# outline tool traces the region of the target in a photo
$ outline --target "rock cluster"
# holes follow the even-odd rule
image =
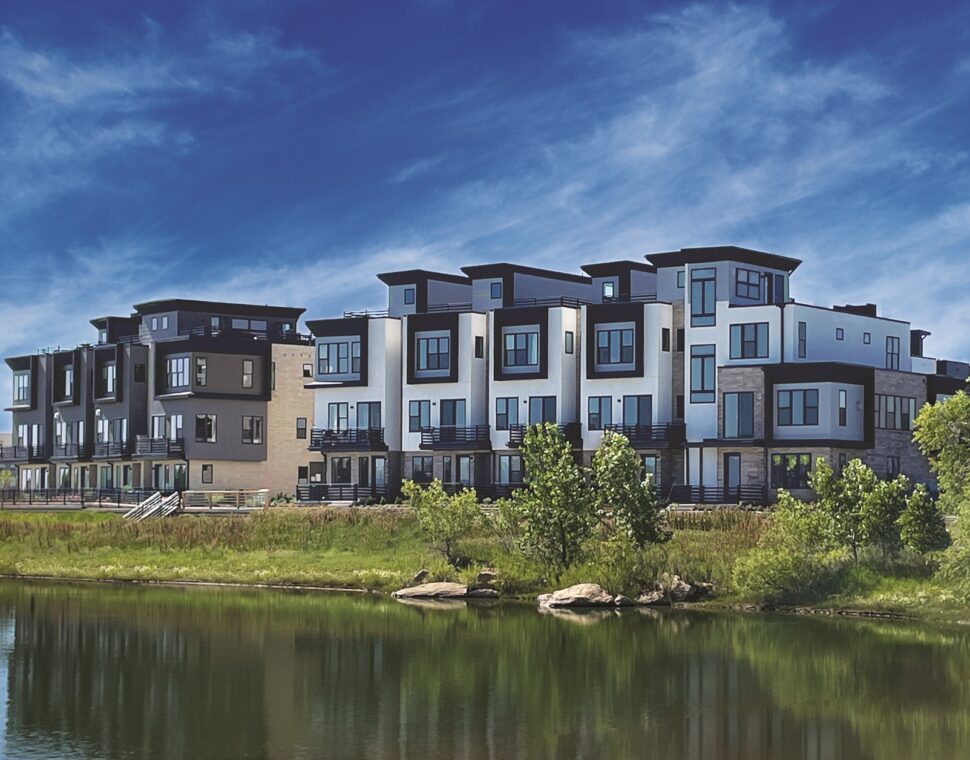
[[[470,586],[452,582],[435,582],[427,583],[423,582],[429,574],[427,570],[422,570],[410,579],[406,587],[392,593],[393,597],[397,599],[436,599],[497,598],[499,593],[492,585],[497,576],[493,570],[485,569],[478,573],[474,583]]]
[[[673,603],[685,603],[694,602],[713,594],[713,584],[700,582],[688,583],[677,575],[671,576],[664,574],[654,588],[643,592],[634,600],[622,595],[612,596],[597,584],[585,583],[576,585],[537,597],[540,608],[561,609],[645,606],[668,606]]]

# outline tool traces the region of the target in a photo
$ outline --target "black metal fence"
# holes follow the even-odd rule
[[[156,491],[151,490],[137,489],[81,489],[65,488],[43,489],[14,489],[0,489],[0,507],[56,505],[96,505],[100,507],[131,507],[143,501]]]

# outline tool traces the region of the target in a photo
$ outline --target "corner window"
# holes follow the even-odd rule
[[[253,373],[254,361],[246,359],[242,361],[242,388],[247,389],[253,389]]]
[[[817,389],[807,389],[803,390],[779,390],[777,396],[777,426],[811,426],[818,425],[818,405],[819,393]]]
[[[570,331],[566,331],[565,334],[564,349],[566,354],[574,354],[574,332]]]
[[[263,441],[263,418],[260,416],[242,416],[242,444],[261,444]]]
[[[196,357],[195,362],[195,381],[197,386],[205,387],[207,383],[207,357]]]
[[[709,345],[695,345],[691,347],[690,378],[690,403],[713,403],[715,399],[715,360],[716,348],[714,344]]]
[[[712,326],[716,324],[716,269],[712,268],[691,269],[691,286],[690,297],[691,327]]]
[[[167,385],[169,389],[189,387],[189,357],[175,357],[167,359],[166,363]]]
[[[116,391],[116,364],[113,362],[107,362],[101,366],[99,396],[113,396]]]
[[[308,420],[304,417],[298,417],[296,420],[296,439],[306,439],[308,430]]]
[[[404,301],[405,305],[415,305],[415,287],[408,287],[404,289]]]
[[[768,358],[768,323],[753,323],[751,324],[735,324],[730,326],[730,359],[737,359]]]
[[[602,430],[607,426],[611,425],[612,396],[591,396],[588,400],[588,417],[587,424],[589,430]]]
[[[740,438],[749,439],[754,437],[754,392],[723,393],[723,436],[727,439],[735,439]]]
[[[205,443],[216,443],[216,415],[202,414],[196,414],[195,437],[196,442]]]
[[[611,300],[615,298],[615,283],[612,281],[606,281],[602,283],[602,299],[605,301]]]
[[[762,276],[759,271],[739,268],[736,271],[736,276],[735,293],[736,297],[750,300],[761,301],[761,288]]]
[[[886,369],[895,370],[899,370],[900,344],[900,338],[896,336],[887,336],[886,343]]]
[[[490,298],[494,300],[503,299],[503,284],[500,282],[491,282],[490,285]]]
[[[74,377],[73,366],[70,365],[63,367],[61,387],[61,398],[68,399],[73,397],[74,389]]]
[[[519,401],[518,397],[505,397],[496,399],[496,413],[495,417],[497,430],[508,430],[512,427],[518,425],[518,405]]]
[[[30,376],[29,372],[19,372],[14,375],[14,403],[27,403],[30,399]]]
[[[204,484],[213,484],[213,464],[203,464],[201,470],[201,482]]]

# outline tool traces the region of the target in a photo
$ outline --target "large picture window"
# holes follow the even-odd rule
[[[730,359],[755,359],[768,357],[768,323],[752,323],[748,324],[735,324],[730,326]]]
[[[317,348],[318,356],[318,374],[324,375],[331,374],[341,374],[358,373],[360,369],[360,340],[340,341],[319,343]]]
[[[779,390],[777,396],[777,425],[782,426],[809,426],[818,425],[818,413],[819,393],[817,389]]]
[[[652,395],[628,395],[623,397],[622,404],[623,423],[625,426],[648,427],[652,426]]]
[[[909,431],[913,429],[913,424],[916,413],[916,398],[880,394],[876,394],[874,414],[876,427],[880,429]]]
[[[450,338],[446,336],[440,337],[417,338],[417,370],[446,370],[450,368]]]
[[[810,487],[809,478],[812,468],[812,455],[805,453],[798,454],[773,454],[771,460],[772,488],[797,489],[806,489]]]
[[[690,381],[691,397],[691,403],[713,403],[715,399],[715,360],[716,348],[714,344],[709,345],[695,345],[691,347]]]
[[[498,455],[497,462],[496,482],[503,484],[521,484],[523,481],[523,474],[522,459],[520,455]]]
[[[723,394],[723,437],[727,439],[735,439],[740,438],[749,439],[754,437],[754,394],[750,392],[732,392]]]
[[[167,384],[168,388],[180,388],[189,386],[189,357],[175,357],[173,358],[168,358],[166,364]]]
[[[517,332],[504,334],[504,367],[521,367],[538,366],[539,361],[538,342],[538,332]]]
[[[630,364],[634,362],[634,331],[631,327],[621,329],[599,329],[596,334],[597,344],[597,364],[603,365],[614,364]]]
[[[716,325],[716,268],[697,268],[690,271],[691,286],[690,295],[691,327],[709,326]]]

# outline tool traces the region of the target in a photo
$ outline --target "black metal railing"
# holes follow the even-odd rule
[[[353,318],[359,318],[363,317],[370,318],[385,318],[389,316],[389,313],[387,309],[381,309],[379,310],[356,310],[344,311],[343,316],[348,319]]]
[[[314,340],[313,336],[292,331],[284,332],[281,328],[270,331],[224,328],[215,328],[210,325],[198,325],[193,327],[179,330],[178,335],[182,337],[217,337],[221,336],[243,338],[258,341],[268,341],[280,343],[307,344],[313,344]]]
[[[65,444],[55,444],[52,449],[51,459],[80,459],[89,457],[89,446],[85,443],[67,443]]]
[[[115,441],[113,442],[95,442],[93,456],[95,459],[119,458],[130,456],[132,452],[132,446],[130,441]]]
[[[566,307],[577,308],[592,303],[589,299],[565,296],[557,297],[529,298],[522,298],[514,299],[513,306],[518,307],[540,306],[547,307]]]
[[[556,425],[565,439],[575,446],[580,446],[582,442],[581,429],[581,424],[576,422]],[[509,425],[509,435],[508,444],[510,448],[517,448],[521,446],[523,442],[526,430],[531,426],[527,424]]]
[[[490,429],[488,425],[463,426],[446,426],[423,428],[421,432],[421,441],[419,447],[426,450],[453,449],[473,450],[490,448]]]
[[[58,504],[63,505],[73,504],[82,505],[95,505],[106,508],[130,507],[140,503],[153,494],[153,490],[122,488],[56,488],[18,489],[0,489],[0,507]]]
[[[641,446],[651,446],[664,445],[683,442],[686,437],[684,423],[668,423],[657,425],[643,425],[609,424],[604,426],[604,430],[609,430],[624,435],[634,447]]]
[[[509,497],[516,490],[523,488],[525,484],[521,482],[513,483],[504,483],[496,482],[491,485],[490,489],[492,497],[496,499]]]
[[[609,297],[603,297],[603,303],[651,303],[657,301],[657,294],[619,294]]]
[[[473,304],[469,302],[465,303],[457,303],[431,304],[426,307],[426,313],[453,312],[464,312],[471,311]]]
[[[674,485],[669,488],[669,502],[683,504],[752,504],[763,505],[769,503],[769,490],[767,486],[755,485],[743,485],[731,487],[725,486],[708,486]]]
[[[357,484],[348,484],[306,483],[297,485],[296,494],[299,501],[317,502],[330,501],[347,501],[356,502],[371,499],[378,499],[387,496],[388,490],[386,486],[368,486]]]
[[[319,429],[314,427],[311,432],[309,451],[323,451],[339,449],[350,450],[382,450],[387,448],[384,438],[384,428]]]
[[[146,436],[137,436],[135,442],[134,457],[159,458],[184,457],[185,450],[183,438],[174,439],[164,438],[150,438]]]
[[[33,444],[31,445],[14,445],[4,446],[0,445],[0,461],[5,462],[38,461],[43,461],[45,457],[45,448],[43,444]]]

